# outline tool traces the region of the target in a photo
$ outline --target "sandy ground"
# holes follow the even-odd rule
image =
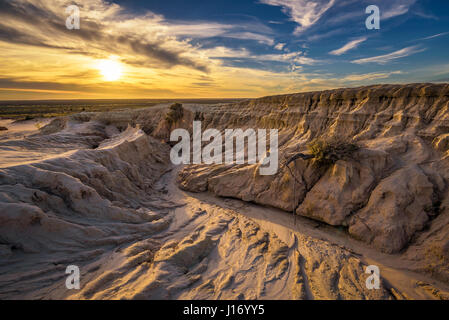
[[[292,285],[297,282],[298,255],[307,260],[317,259],[307,250],[320,243],[326,251],[333,247],[339,248],[357,258],[365,265],[375,265],[380,268],[383,284],[396,299],[436,299],[435,291],[445,294],[449,291],[449,287],[424,275],[409,271],[405,262],[394,255],[383,254],[361,242],[354,240],[344,232],[306,218],[297,217],[295,225],[292,215],[278,209],[265,207],[235,199],[219,198],[207,193],[191,193],[180,190],[175,183],[177,172],[182,168],[178,165],[164,175],[157,183],[158,189],[167,191],[167,200],[183,205],[175,209],[173,219],[169,228],[156,237],[167,242],[180,241],[211,222],[214,214],[219,215],[223,212],[235,219],[244,219],[245,223],[253,223],[261,230],[280,240],[288,248],[286,256],[287,267],[280,277],[274,278],[262,294],[256,292],[259,286],[266,286],[266,273],[251,265],[240,266],[236,262],[236,269],[229,278],[239,278],[235,274],[243,273],[247,283],[238,282],[234,284],[228,279],[230,285],[217,292],[206,290],[206,293],[194,289],[201,288],[212,279],[223,278],[223,274],[230,274],[229,269],[233,269],[232,264],[243,258],[249,252],[231,248],[232,243],[220,241],[220,245],[207,258],[207,265],[201,275],[204,280],[195,286],[175,290],[170,296],[158,296],[164,298],[189,299],[246,299],[292,299],[296,298],[315,299],[332,298],[332,296],[326,296],[324,292],[335,288],[317,285],[315,280],[307,279],[307,272],[303,271],[306,281],[310,281],[303,296],[295,296],[292,292]],[[325,252],[317,252],[322,255],[318,259],[326,259]],[[86,298],[77,294],[69,298]],[[104,297],[101,292],[92,297]],[[364,281],[364,275],[360,274],[360,282]],[[226,259],[225,255],[231,256],[232,260]],[[237,251],[235,257],[230,253]],[[224,255],[220,250],[227,250]],[[359,298],[355,294],[353,298]],[[175,285],[178,280],[174,280]]]
[[[449,292],[449,286],[441,282],[436,281],[424,275],[408,270],[408,264],[397,256],[380,253],[379,251],[372,248],[363,243],[352,238],[343,231],[309,219],[301,217],[296,217],[296,223],[292,215],[278,209],[264,207],[254,204],[247,203],[237,199],[226,199],[218,198],[206,193],[202,194],[193,194],[193,196],[206,203],[220,206],[224,208],[228,208],[239,214],[249,218],[256,222],[262,228],[277,235],[282,241],[292,246],[294,242],[299,238],[308,237],[325,241],[349,251],[361,259],[361,261],[367,265],[375,265],[379,267],[381,271],[381,276],[393,287],[399,290],[407,299],[431,299],[436,297],[430,292],[422,289],[417,283],[421,282],[431,284],[444,290]],[[187,196],[180,193],[179,198]]]
[[[51,158],[62,154],[70,148],[66,148],[62,145],[44,148],[33,140],[32,136],[38,133],[40,128],[42,128],[53,119],[48,118],[43,119],[36,119],[24,121],[4,120],[0,120],[0,126],[8,128],[8,130],[0,131],[0,167],[6,167],[20,164],[24,164]]]

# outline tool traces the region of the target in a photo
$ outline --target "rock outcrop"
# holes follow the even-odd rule
[[[314,165],[314,160],[297,160],[292,167],[299,182],[293,195],[293,180],[286,168],[281,165],[277,174],[272,176],[260,176],[257,171],[258,165],[187,165],[179,175],[179,185],[186,190],[198,192],[207,190],[219,196],[232,197],[290,211],[296,208],[296,213],[335,226],[346,227],[351,235],[387,253],[399,253],[414,245],[416,241],[423,241],[423,235],[434,229],[439,235],[435,238],[442,238],[449,226],[441,226],[447,202],[447,191],[449,179],[449,84],[414,84],[410,85],[382,85],[351,89],[344,89],[269,97],[201,110],[204,128],[279,128],[280,162],[295,152],[304,151],[312,140],[318,138],[327,139],[338,138],[357,143],[360,147],[352,159],[340,160],[324,169]],[[446,261],[448,256],[443,243],[434,243],[438,248],[426,249],[426,255],[436,254],[435,261]]]

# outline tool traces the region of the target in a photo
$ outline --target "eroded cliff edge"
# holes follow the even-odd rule
[[[296,213],[332,225],[346,228],[350,235],[367,243],[384,252],[401,254],[410,259],[410,268],[428,272],[441,279],[449,281],[449,195],[448,191],[449,165],[449,84],[412,84],[408,85],[384,85],[277,96],[245,101],[235,104],[210,108],[192,108],[193,118],[201,119],[205,128],[279,128],[280,161],[299,150],[306,150],[309,142],[316,138],[331,138],[336,137],[356,142],[361,148],[353,156],[353,160],[340,160],[324,170],[314,166],[314,160],[298,160],[295,165],[295,174],[302,182],[297,188]],[[186,190],[198,192],[207,190],[219,196],[231,197],[279,208],[289,211],[293,209],[292,179],[287,169],[281,166],[277,174],[273,176],[262,176],[258,174],[258,165],[189,165],[178,176],[179,185]],[[188,126],[191,119],[182,119],[178,126]]]

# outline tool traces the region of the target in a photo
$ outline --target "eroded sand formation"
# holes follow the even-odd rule
[[[377,86],[262,98],[229,105],[206,106],[185,105],[182,117],[172,124],[166,121],[167,106],[121,112],[85,113],[54,120],[43,128],[21,132],[10,125],[0,138],[0,298],[139,299],[359,299],[448,298],[449,270],[449,85]],[[204,128],[279,128],[280,161],[305,148],[316,137],[342,137],[355,140],[360,147],[351,160],[341,160],[326,169],[315,166],[313,159],[295,161],[295,175],[301,179],[296,191],[297,203],[293,204],[292,179],[284,166],[273,176],[258,176],[258,165],[190,165],[175,168],[170,164],[168,138],[174,128],[191,129],[193,120],[201,120]],[[365,268],[369,264],[379,265],[383,282],[380,290],[367,290]],[[66,290],[66,265],[78,265],[81,270],[81,290]],[[290,212],[294,209],[299,217],[295,226]]]

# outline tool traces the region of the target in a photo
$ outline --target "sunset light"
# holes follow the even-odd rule
[[[119,79],[121,77],[122,73],[122,67],[120,63],[116,61],[112,60],[103,60],[99,62],[97,67],[104,79],[104,80],[109,81],[115,81]]]

